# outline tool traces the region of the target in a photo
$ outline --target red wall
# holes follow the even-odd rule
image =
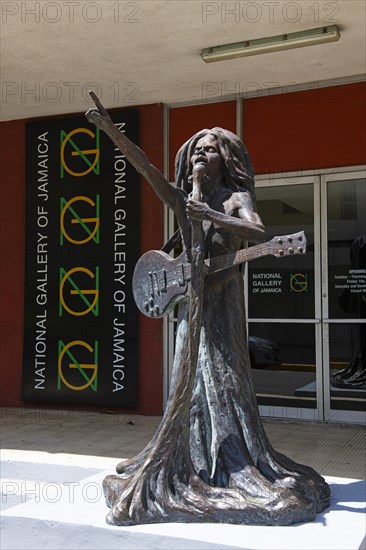
[[[247,147],[256,170],[257,174],[276,173],[323,168],[357,165],[366,163],[366,83],[357,83],[282,94],[271,95],[243,100],[243,140]],[[218,126],[236,132],[236,103],[232,101],[173,108],[169,112],[169,148],[170,180],[174,179],[174,159],[179,147],[192,135],[203,128]]]
[[[0,388],[0,394],[1,404],[19,405],[21,400],[22,347],[24,298],[24,237],[25,215],[24,211],[25,179],[25,138],[24,121],[0,123],[1,174],[0,195],[0,218],[1,252],[0,275],[1,282],[0,297],[0,325],[1,329],[0,352],[1,383]]]
[[[236,103],[232,101],[220,103],[202,104],[193,106],[181,107],[171,109],[169,115],[169,149],[170,181],[174,181],[174,166],[175,156],[179,149],[192,135],[205,128],[222,127],[235,133],[236,131]]]
[[[352,84],[269,96],[244,100],[243,113],[243,139],[250,154],[257,173],[273,173],[312,169],[357,165],[366,163],[366,83]]]
[[[25,120],[0,123],[1,178],[0,193],[1,254],[0,325],[1,329],[0,370],[1,376],[0,405],[21,406],[22,350],[24,307],[24,266],[25,218],[24,214],[25,186]],[[162,321],[144,318],[141,314],[140,319],[140,351],[138,407],[133,409],[134,413],[149,414],[162,414],[162,380],[163,374]],[[141,191],[141,234],[141,254],[149,249],[161,248],[163,240],[163,206],[143,179]],[[147,154],[153,164],[162,170],[163,166],[163,114],[162,105],[139,106],[140,130],[140,146]]]
[[[140,363],[139,386],[139,408],[135,412],[141,412],[145,414],[161,414],[163,406],[163,330],[162,320],[156,320],[140,315]],[[140,246],[141,253],[154,249],[160,249],[163,244],[163,226],[164,212],[162,204],[145,180],[143,180],[141,190],[140,233],[141,237]],[[146,153],[152,164],[162,171],[163,167],[163,112],[162,105],[140,106],[140,146]]]

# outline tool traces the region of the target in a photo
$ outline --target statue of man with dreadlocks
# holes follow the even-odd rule
[[[251,374],[246,332],[243,279],[238,265],[204,277],[201,297],[180,300],[172,385],[164,416],[153,440],[136,456],[117,465],[118,475],[108,476],[104,481],[104,490],[110,511],[106,521],[119,525],[167,522],[220,522],[241,524],[284,525],[313,520],[315,515],[329,506],[329,488],[322,477],[310,468],[296,463],[275,451],[269,442],[261,424]],[[239,138],[229,131],[219,128],[202,130],[189,139],[178,152],[175,165],[176,185],[171,185],[149,161],[145,154],[115,127],[104,108],[94,95],[97,109],[88,110],[87,119],[104,130],[141,175],[147,180],[161,200],[174,211],[181,233],[182,244],[188,261],[193,261],[197,252],[192,244],[192,227],[198,223],[203,232],[203,258],[214,258],[224,254],[234,254],[248,242],[264,241],[265,231],[256,209],[253,170],[247,150]],[[202,299],[202,308],[198,323],[192,311],[192,301]],[[194,362],[189,339],[198,341]],[[200,195],[191,192],[194,184],[199,185]]]

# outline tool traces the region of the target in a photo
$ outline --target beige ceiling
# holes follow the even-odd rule
[[[2,104],[1,119],[6,120],[84,111],[91,105],[86,90],[94,88],[107,108],[157,102],[171,103],[233,97],[233,93],[260,93],[265,89],[277,87],[287,89],[292,83],[304,88],[309,82],[338,81],[359,81],[365,73],[365,32],[366,0],[257,0],[253,1],[149,0],[124,1],[120,0],[65,0],[11,1],[1,0],[1,54]],[[341,32],[341,39],[334,43],[209,64],[204,63],[199,56],[202,48],[314,28],[337,23]]]

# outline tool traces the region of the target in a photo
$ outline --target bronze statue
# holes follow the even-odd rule
[[[315,515],[329,506],[329,488],[322,477],[310,468],[296,463],[272,449],[262,426],[252,383],[245,322],[243,277],[235,257],[247,243],[264,241],[265,231],[255,205],[253,170],[248,153],[237,136],[221,128],[200,131],[182,146],[176,157],[176,185],[171,185],[149,161],[145,154],[117,130],[97,98],[92,94],[97,107],[86,112],[87,119],[106,132],[120,150],[152,187],[161,200],[173,210],[179,225],[186,262],[180,262],[174,275],[187,290],[180,297],[173,376],[170,395],[162,421],[151,442],[134,458],[120,463],[117,468],[118,475],[109,476],[103,481],[106,500],[110,510],[106,521],[119,525],[167,522],[220,522],[240,524],[283,525],[313,520]],[[166,291],[168,279],[165,270],[151,272],[150,295],[139,305],[149,316],[162,316],[160,297]],[[232,259],[223,268],[210,270],[208,266],[221,256]],[[301,233],[295,249],[291,237],[289,253],[305,251]],[[284,254],[282,238],[278,238],[278,255]]]

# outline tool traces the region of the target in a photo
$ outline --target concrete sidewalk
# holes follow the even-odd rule
[[[1,436],[2,448],[10,450],[68,454],[87,456],[103,457],[103,464],[114,465],[123,458],[133,457],[148,443],[158,427],[160,421],[160,417],[129,415],[84,411],[2,407]],[[366,433],[363,425],[353,425],[287,421],[272,419],[263,419],[264,427],[273,446],[276,450],[295,460],[311,466],[323,475],[361,479],[365,477],[366,469]]]
[[[365,528],[364,514],[365,486],[361,481],[365,473],[366,451],[365,430],[359,426],[264,420],[265,428],[275,449],[302,463],[310,465],[327,478],[332,490],[331,508],[319,515],[313,523],[284,527],[252,527],[243,525],[177,524],[144,525],[131,527],[114,527],[105,524],[106,507],[101,489],[102,481],[106,474],[114,473],[116,464],[122,459],[134,456],[152,438],[161,418],[91,412],[3,408],[1,434],[2,512],[3,516],[0,545],[2,549],[53,550],[121,549],[126,550],[155,549],[220,550],[237,548],[255,550],[357,550],[362,547]]]

